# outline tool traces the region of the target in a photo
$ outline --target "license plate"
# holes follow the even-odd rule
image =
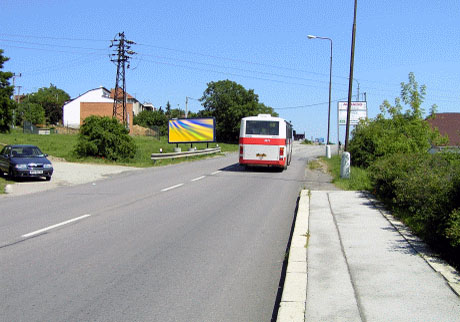
[[[43,174],[43,171],[41,170],[31,170],[30,173],[32,175],[39,174]]]

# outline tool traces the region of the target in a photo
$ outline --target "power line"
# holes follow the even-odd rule
[[[263,63],[247,60],[208,54],[192,51],[183,50],[147,44],[137,44],[141,46],[155,48],[183,54],[193,55],[232,62],[272,68],[287,71],[306,73],[314,75],[326,76],[326,74],[313,72],[308,70],[277,65]],[[320,83],[326,81],[310,79],[304,77],[280,74],[221,65],[180,59],[179,58],[158,56],[147,54],[143,54],[148,56],[191,64],[205,65],[219,68],[223,68],[237,70],[244,72],[253,73],[269,76],[310,81]],[[294,85],[322,88],[322,86],[318,86],[287,82],[266,78],[228,73],[221,71],[201,69],[198,68],[162,62],[150,61],[154,63],[173,66],[177,67],[210,72],[269,81]],[[29,39],[43,39],[59,41],[71,41],[108,42],[111,40],[103,39],[57,37],[26,35],[4,33],[0,33],[0,36],[24,38]],[[50,47],[101,51],[105,49],[45,43],[40,43],[25,41],[6,39],[0,39],[0,41]],[[400,86],[400,82],[396,83],[392,83],[365,79],[360,80],[371,83],[384,85],[384,87],[371,87],[365,86],[364,90],[370,91],[370,90],[389,93],[395,93],[395,89],[389,89],[387,86],[395,87]],[[72,51],[44,48],[9,45],[7,47],[24,49],[45,51],[74,54],[97,55],[101,54],[94,52],[88,53],[84,53],[77,51]],[[442,96],[443,97],[429,95],[429,98],[447,102],[458,102],[457,98]],[[453,92],[429,87],[430,92],[441,92],[456,95]],[[333,76],[334,79],[348,79],[348,77],[340,76]],[[335,81],[334,86],[344,86],[346,85]]]
[[[56,37],[45,36],[27,35],[14,34],[6,33],[0,33],[0,35],[5,36],[20,37],[24,38],[43,39],[61,40],[72,41],[85,41],[104,42],[109,42],[112,40],[108,39],[96,39],[80,38],[76,38]]]
[[[154,45],[144,44],[137,44],[140,46],[150,47],[165,50],[194,55],[211,58],[225,60],[240,63],[263,66],[264,67],[269,67],[278,69],[294,71],[299,72],[304,72],[324,76],[325,74],[318,73],[306,70],[293,68],[288,67],[263,63],[227,57],[205,54],[197,52],[189,51],[164,47]]]
[[[288,82],[280,80],[273,79],[261,77],[246,75],[233,73],[207,69],[189,66],[180,65],[171,63],[157,61],[149,60],[145,60],[143,61],[151,62],[157,64],[165,65],[193,70],[208,72],[212,73],[223,74],[229,76],[233,76],[247,78],[248,78],[267,81],[284,84],[291,85],[295,85],[309,87],[319,88],[323,88],[322,86],[318,86],[306,84],[292,82]]]
[[[63,45],[44,43],[34,42],[24,41],[20,41],[8,39],[4,39],[0,38],[0,41],[10,42],[24,44],[32,45],[45,46],[52,47],[69,48],[76,49],[95,50],[107,50],[104,48],[95,48],[83,47],[75,46]]]
[[[328,83],[328,81],[324,81],[295,76],[286,75],[273,73],[254,70],[247,69],[236,67],[225,66],[216,64],[199,62],[195,61],[179,59],[175,58],[155,55],[143,54],[143,56],[148,56],[156,58],[165,59],[186,63],[196,64],[214,67],[231,69],[240,71],[244,72],[255,73],[264,75],[271,76],[286,78],[301,80],[310,81],[315,82]],[[341,85],[346,86],[346,84],[334,83],[336,85]]]
[[[273,109],[278,110],[282,110],[297,109],[320,106],[322,105],[326,105],[330,102],[328,101],[325,101],[327,102],[308,104],[309,105],[304,105],[285,107],[272,107]],[[331,102],[337,102],[342,101],[346,99],[346,96],[345,98],[335,99],[337,100],[332,100]]]

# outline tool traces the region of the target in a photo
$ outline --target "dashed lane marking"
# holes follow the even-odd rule
[[[195,178],[190,181],[193,182],[201,180],[205,178],[207,176],[202,176]]]
[[[43,233],[44,232],[60,227],[74,222],[84,219],[91,216],[90,214],[85,214],[85,215],[75,218],[69,220],[50,226],[44,228],[33,232],[22,235],[21,237],[26,238]]]
[[[182,183],[169,187],[162,189],[161,192],[164,192],[175,189],[184,185],[184,183]]]

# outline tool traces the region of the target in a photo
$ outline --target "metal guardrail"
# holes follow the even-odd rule
[[[202,150],[197,150],[181,152],[161,153],[152,153],[151,156],[151,160],[155,161],[159,160],[180,158],[197,156],[202,155],[206,155],[213,154],[221,152],[221,148],[219,147],[215,147],[217,148],[209,148]]]

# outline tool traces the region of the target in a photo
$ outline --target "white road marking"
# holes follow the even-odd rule
[[[212,173],[211,174],[211,175],[215,175],[222,172],[223,171],[217,170],[219,171],[216,171]]]
[[[180,187],[184,185],[184,183],[182,183],[166,188],[162,189],[161,192],[165,192],[176,188]]]
[[[92,216],[89,214],[85,214],[85,215],[75,218],[56,224],[39,230],[26,234],[22,235],[21,237],[25,238],[33,236],[52,229],[77,221]]]
[[[201,176],[196,178],[195,178],[191,180],[193,182],[201,180],[205,178],[205,176]]]

